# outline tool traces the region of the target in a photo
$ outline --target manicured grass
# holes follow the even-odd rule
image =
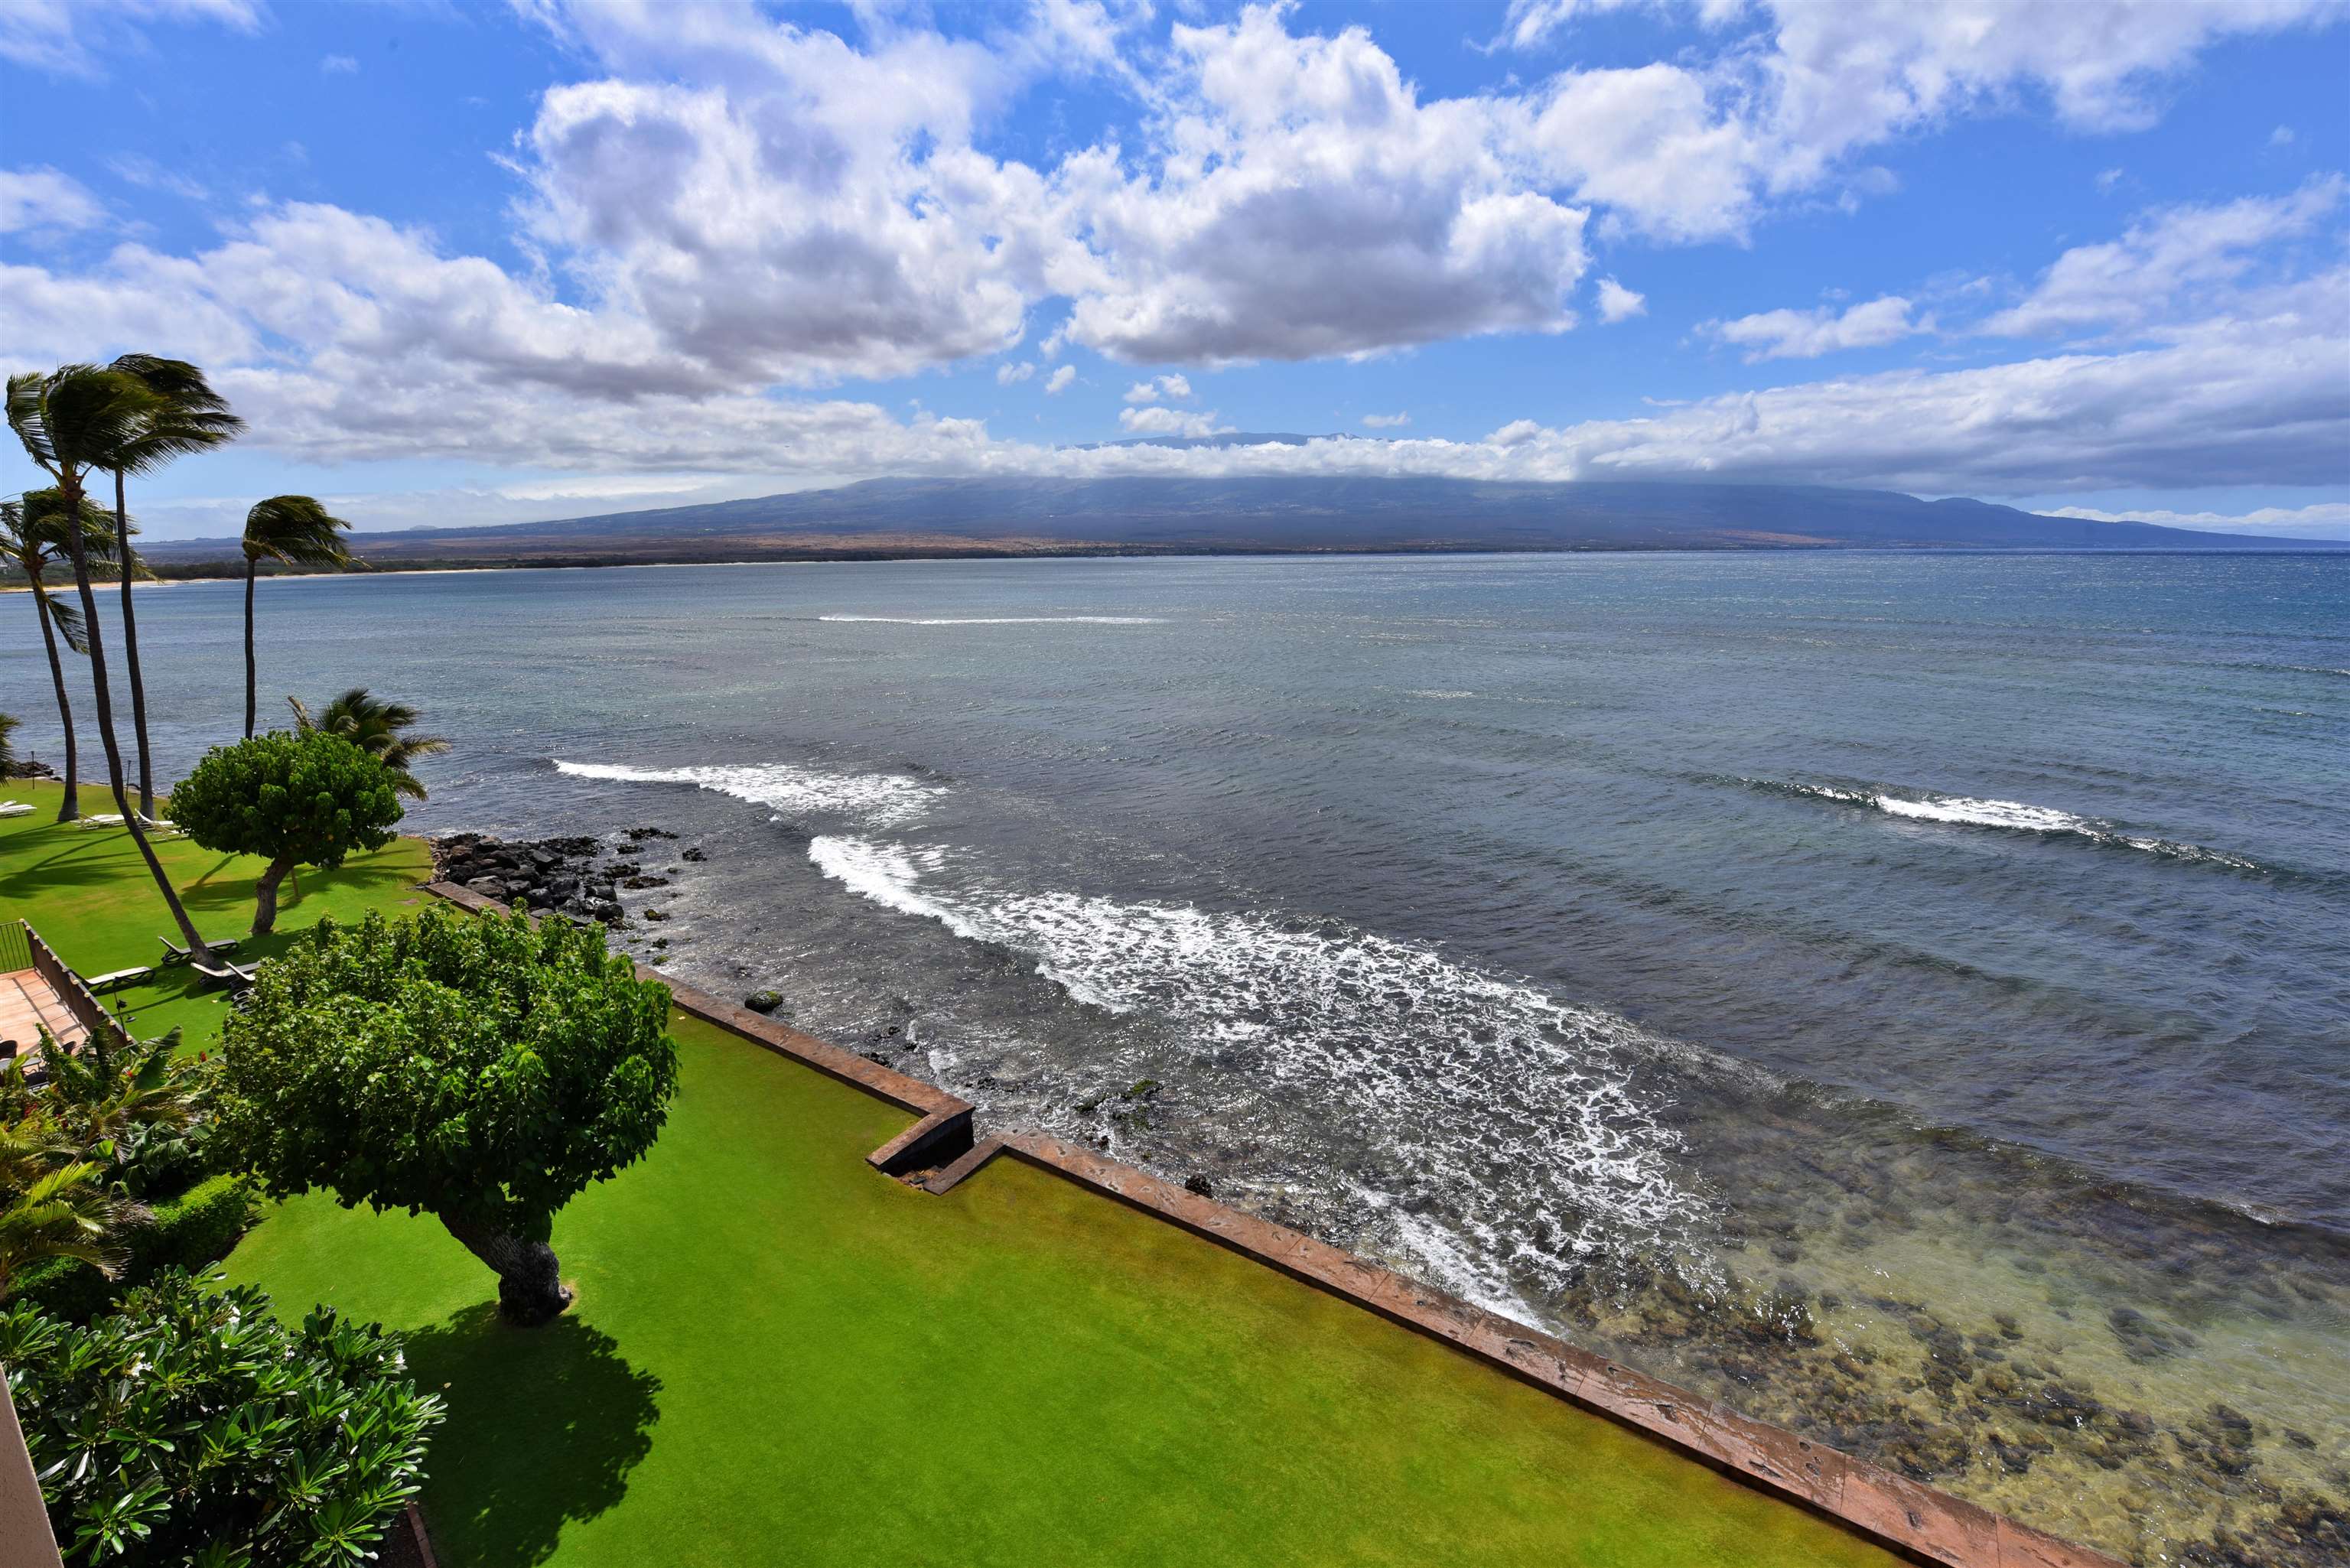
[[[879,1178],[860,1156],[906,1124],[906,1114],[681,1014],[682,1088],[654,1155],[569,1206],[554,1240],[580,1301],[553,1326],[515,1331],[493,1319],[493,1279],[431,1220],[348,1212],[317,1194],[283,1205],[231,1257],[230,1275],[267,1288],[289,1314],[321,1300],[408,1331],[412,1368],[451,1405],[430,1461],[426,1507],[452,1564],[851,1564],[1554,1563],[1595,1565],[1891,1563],[1888,1554],[1409,1332],[1044,1172],[1002,1158],[943,1199]],[[15,908],[17,866],[47,854],[45,835],[0,837],[0,894]]]
[[[0,784],[0,798],[33,803],[36,814],[0,819],[0,918],[26,918],[66,961],[86,976],[155,962],[161,954],[161,936],[180,937],[126,830],[54,823],[62,786],[36,780]],[[300,872],[298,896],[291,883],[282,889],[276,932],[258,942],[248,937],[254,909],[254,884],[265,864],[255,857],[215,855],[182,837],[151,839],[197,928],[208,939],[240,938],[232,958],[243,964],[273,955],[324,914],[352,919],[370,907],[397,911],[404,902],[423,899],[413,886],[430,876],[430,855],[421,839],[400,838],[372,855],[355,856],[334,873]],[[181,1026],[191,1047],[208,1043],[216,1033],[225,996],[181,968],[158,971],[156,982],[123,989],[104,998],[110,1007],[119,1004],[134,1033],[147,1039]],[[86,816],[116,809],[107,787],[84,781],[79,801]]]

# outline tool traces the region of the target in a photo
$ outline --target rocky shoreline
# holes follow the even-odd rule
[[[682,867],[648,867],[647,856],[669,857],[664,842],[676,840],[676,834],[655,826],[628,828],[608,839],[581,836],[509,841],[480,833],[457,833],[430,839],[436,877],[506,905],[520,903],[535,917],[556,916],[599,922],[615,930],[626,929],[629,920],[619,899],[619,891],[664,888]],[[690,849],[681,859],[699,857]]]

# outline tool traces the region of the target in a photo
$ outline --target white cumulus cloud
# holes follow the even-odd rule
[[[1784,308],[1706,324],[1705,329],[1723,341],[1744,348],[1748,363],[1785,358],[1806,358],[1847,349],[1879,346],[1930,329],[1930,323],[1912,319],[1912,302],[1903,296],[1887,296],[1838,311],[1825,306],[1804,312]]]
[[[1597,287],[1598,306],[1603,321],[1612,324],[1647,314],[1646,296],[1623,286],[1615,277],[1601,278]]]
[[[1233,427],[1217,424],[1217,416],[1213,411],[1201,412],[1160,406],[1125,407],[1119,410],[1118,420],[1121,429],[1134,435],[1177,435],[1196,437],[1228,432]]]

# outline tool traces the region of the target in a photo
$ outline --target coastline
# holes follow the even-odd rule
[[[1002,1155],[1020,1158],[1436,1340],[1572,1404],[1627,1426],[1722,1474],[1831,1520],[1908,1557],[1957,1568],[2121,1568],[2118,1561],[1699,1397],[1561,1340],[1141,1170],[1037,1134],[975,1135],[969,1101],[716,998],[639,961],[639,976],[666,984],[680,1009],[921,1116],[915,1124],[867,1156],[868,1164],[941,1198]],[[493,898],[437,879],[423,890],[469,911],[502,908]]]
[[[2184,1390],[2158,1399],[2113,1383],[2113,1366],[2159,1378],[2197,1375],[2196,1338],[2179,1328],[2179,1312],[2011,1316],[1950,1297],[1955,1259],[1916,1194],[1881,1170],[1857,1172],[1877,1220],[1866,1234],[1831,1216],[1731,1249],[1747,1262],[1729,1275],[1673,1255],[1595,1259],[1578,1288],[1529,1305],[1461,1302],[1459,1286],[1415,1285],[1469,1314],[1490,1313],[1611,1366],[1638,1366],[1684,1391],[1657,1397],[1676,1407],[1741,1411],[1803,1442],[1846,1452],[1911,1484],[1949,1489],[1973,1506],[2015,1515],[2106,1550],[2137,1552],[2209,1542],[2245,1563],[2316,1565],[2348,1511],[2324,1480],[2331,1438]],[[1165,1147],[1123,1137],[1107,1151],[1072,1141],[1070,1130],[991,1095],[984,1064],[962,1062],[940,1092],[979,1106],[980,1139],[1137,1173],[1143,1190],[1196,1196],[1208,1189],[1251,1226],[1270,1226],[1409,1280],[1431,1280],[1423,1263],[1227,1178],[1195,1151],[1170,1166]],[[723,881],[707,882],[689,833],[659,857],[680,861],[657,888],[622,891],[629,923],[614,940],[673,982],[729,969]],[[2142,1219],[2135,1264],[2066,1256],[2053,1234],[2030,1267],[2088,1275],[2119,1267],[2227,1276],[2225,1231],[2188,1219],[2184,1226]],[[1852,1259],[1882,1278],[1864,1295],[1794,1284],[1785,1276],[1799,1246],[1809,1267],[1821,1245],[1846,1255],[1857,1240],[1869,1249]],[[868,1043],[855,1057],[930,1084],[936,1058],[891,1028],[839,1032]],[[2350,1248],[2326,1232],[2304,1231],[2308,1291],[2350,1286]],[[2097,1186],[2083,1172],[2038,1220],[2018,1220],[2037,1232]],[[2169,1487],[2170,1528],[2147,1537],[2151,1485]],[[1783,1084],[1758,1093],[1757,1106],[1778,1116],[1801,1091]],[[565,830],[579,838],[616,838],[575,815]],[[901,1018],[880,1005],[888,978],[866,975],[874,1012]],[[785,1032],[834,1035],[832,1022],[800,1019]],[[2191,1535],[2173,1532],[2189,1516],[2204,1521]],[[693,909],[680,926],[660,909]],[[2108,1228],[2091,1213],[2068,1222]]]

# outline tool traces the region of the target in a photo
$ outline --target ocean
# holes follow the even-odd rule
[[[456,749],[427,764],[415,827],[541,835],[667,826],[671,885],[629,895],[631,947],[726,995],[772,986],[798,1026],[938,1082],[982,1105],[983,1120],[1084,1140],[1768,1417],[2145,1562],[2217,1542],[2252,1562],[2298,1563],[2350,1495],[2350,556],[1780,553],[887,563],[537,571],[265,581],[260,590],[264,713],[357,684],[420,706]],[[172,775],[242,722],[237,584],[156,587],[138,599],[160,764]],[[47,678],[26,608],[0,656],[0,704],[26,719],[19,750],[56,746]]]

